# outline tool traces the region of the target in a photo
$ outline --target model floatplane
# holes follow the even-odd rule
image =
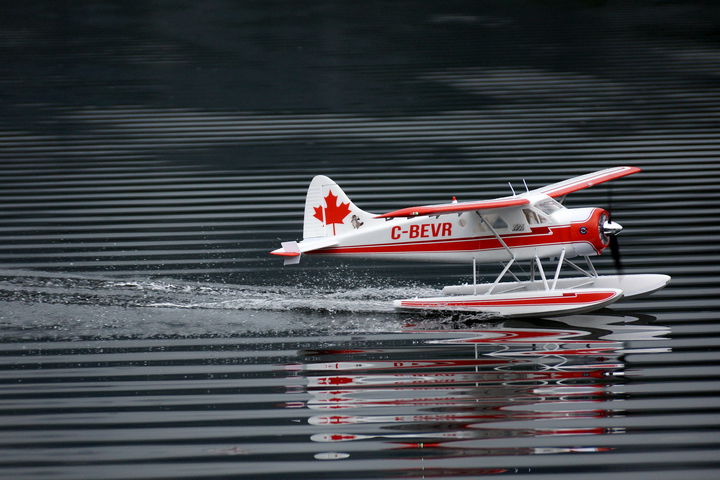
[[[303,241],[282,242],[282,247],[270,253],[285,257],[285,264],[298,264],[302,254],[350,256],[380,259],[464,263],[473,265],[473,284],[445,287],[440,297],[396,300],[393,305],[400,310],[431,310],[473,312],[502,316],[530,316],[584,312],[602,308],[619,300],[647,295],[666,286],[670,276],[653,274],[599,276],[590,259],[609,247],[619,267],[616,237],[623,227],[612,220],[608,211],[601,208],[567,208],[561,203],[567,194],[641,171],[634,167],[615,167],[588,174],[519,194],[485,201],[459,202],[406,208],[380,215],[365,212],[352,203],[339,186],[326,176],[316,176],[310,184],[305,203]],[[500,263],[501,271],[493,283],[477,284],[476,267],[477,263]],[[518,278],[511,267],[530,261],[527,279]],[[564,265],[577,271],[580,275],[568,278],[560,275]],[[554,269],[547,272],[540,259],[553,259],[556,263]],[[569,259],[583,256],[587,265],[582,267]],[[502,281],[509,275],[513,281]]]

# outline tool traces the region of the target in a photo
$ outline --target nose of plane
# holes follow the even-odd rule
[[[603,225],[603,233],[608,236],[616,236],[622,231],[623,227],[619,223],[611,221],[606,221]]]

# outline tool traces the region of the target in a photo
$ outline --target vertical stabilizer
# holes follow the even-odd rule
[[[366,227],[370,224],[378,221],[375,216],[358,208],[335,182],[326,176],[318,175],[312,180],[307,193],[304,214],[304,222],[303,237],[307,239],[321,237],[330,237]]]

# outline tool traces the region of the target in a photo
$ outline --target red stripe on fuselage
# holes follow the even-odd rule
[[[332,247],[308,252],[314,254],[386,254],[409,253],[428,253],[432,252],[445,253],[486,250],[496,250],[505,248],[495,236],[485,236],[483,237],[467,237],[455,239],[427,240],[398,243],[389,243],[370,245],[356,245]],[[509,248],[533,247],[547,245],[570,243],[570,232],[571,226],[542,227],[534,228],[531,234],[509,234],[500,236]]]

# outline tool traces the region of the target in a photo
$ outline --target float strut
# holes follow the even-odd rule
[[[488,291],[487,294],[491,294],[496,286],[505,275],[508,271],[514,262],[516,258],[512,258],[504,268],[491,287]]]
[[[546,290],[550,290],[544,270],[539,257],[535,254],[535,261],[538,267],[545,289]]]
[[[476,258],[473,258],[473,291],[476,296],[477,293],[477,271]]]
[[[565,255],[566,251],[564,246],[561,253],[561,254],[558,260],[558,264],[556,270],[551,290],[555,290],[559,277],[562,266],[565,258]]]

